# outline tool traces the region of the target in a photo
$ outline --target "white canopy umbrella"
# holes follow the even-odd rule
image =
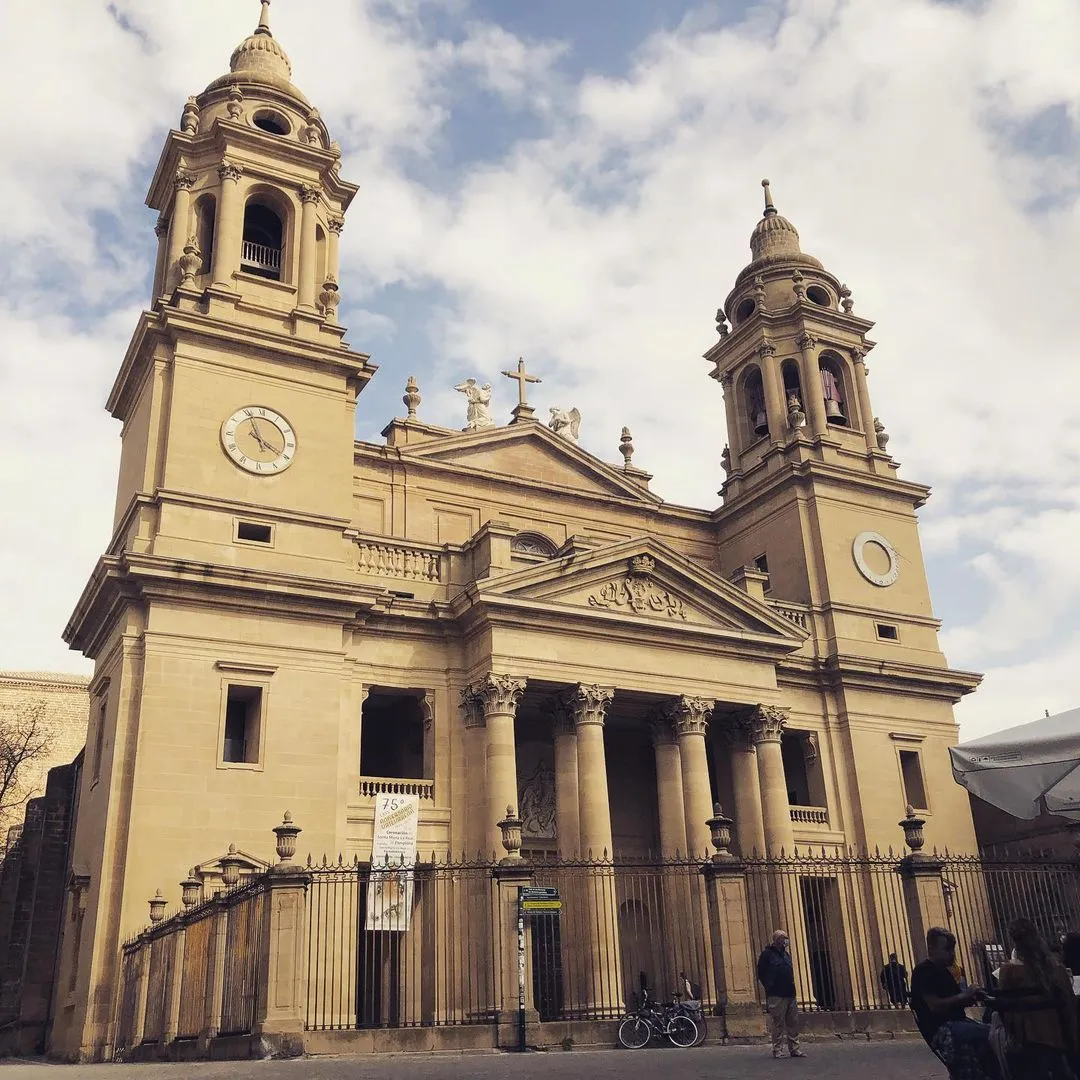
[[[950,749],[954,779],[976,796],[1018,818],[1033,819],[1046,812],[1080,820],[1080,712],[1078,708],[973,740]]]

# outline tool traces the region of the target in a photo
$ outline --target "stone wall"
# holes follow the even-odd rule
[[[50,743],[44,755],[26,766],[19,778],[20,796],[28,799],[44,795],[48,773],[53,767],[70,764],[85,746],[90,706],[89,677],[62,673],[0,671],[0,728],[23,721],[36,712]],[[22,822],[21,809],[8,821],[0,822],[5,834],[7,827]]]
[[[0,1055],[44,1053],[51,1012],[51,1004],[66,893],[70,841],[81,760],[49,771],[45,794],[28,802],[21,834],[11,845],[0,864]]]

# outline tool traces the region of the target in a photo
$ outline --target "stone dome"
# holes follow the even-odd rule
[[[230,69],[232,73],[243,73],[257,78],[261,73],[279,79],[291,80],[291,63],[283,48],[272,35],[268,23],[268,3],[264,3],[259,27],[234,50],[230,60]]]
[[[766,204],[763,217],[754,228],[750,238],[750,245],[754,261],[775,256],[798,256],[802,254],[797,230],[790,221],[779,215],[772,200],[768,179],[762,181]]]

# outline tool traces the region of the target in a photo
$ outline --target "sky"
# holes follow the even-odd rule
[[[1080,8],[1074,0],[780,0],[701,3],[660,0],[273,0],[272,28],[292,59],[294,81],[319,109],[344,151],[343,175],[361,185],[342,234],[342,323],[381,369],[360,400],[358,437],[371,440],[396,415],[408,375],[420,383],[422,420],[459,428],[464,402],[451,386],[468,376],[495,383],[494,415],[508,418],[516,388],[497,374],[522,355],[543,379],[530,398],[543,417],[551,405],[581,409],[583,448],[617,463],[620,428],[633,429],[636,464],[654,473],[652,489],[670,502],[715,507],[725,435],[722,394],[701,354],[715,342],[714,315],[749,256],[748,235],[760,216],[762,176],[809,251],[851,287],[857,314],[876,320],[869,389],[903,477],[933,486],[920,526],[943,648],[952,666],[987,673],[982,688],[957,708],[964,739],[1080,705],[1080,365],[1075,334],[1080,238]],[[178,126],[183,102],[228,68],[229,53],[256,25],[256,0],[67,0],[6,6],[0,17],[0,99],[9,103],[0,179],[0,421],[0,669],[90,671],[59,636],[110,533],[121,434],[103,404],[150,288],[155,216],[143,202],[167,129]]]

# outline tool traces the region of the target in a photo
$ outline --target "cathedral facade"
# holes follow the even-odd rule
[[[339,242],[356,186],[340,175],[341,152],[318,112],[293,84],[289,59],[270,31],[265,0],[259,29],[233,52],[229,71],[188,102],[166,142],[146,201],[159,214],[152,302],[140,318],[107,402],[123,437],[112,538],[77,604],[64,637],[96,664],[52,1044],[59,1054],[96,1054],[111,1038],[121,942],[141,927],[156,889],[175,902],[181,876],[230,844],[269,860],[268,832],[287,808],[303,829],[300,850],[370,858],[375,800],[388,791],[420,796],[419,850],[492,855],[508,806],[521,812],[526,857],[708,856],[714,803],[734,820],[734,850],[744,855],[896,844],[906,807],[918,809],[933,845],[975,849],[967,794],[952,782],[947,749],[958,736],[952,707],[979,677],[950,669],[939,648],[916,521],[929,489],[900,478],[872,406],[866,368],[871,322],[854,312],[849,289],[802,246],[765,187],[765,212],[751,234],[751,256],[717,315],[717,339],[705,354],[727,409],[728,445],[716,466],[723,504],[711,510],[670,505],[652,490],[625,430],[617,466],[578,446],[576,413],[533,414],[526,365],[508,368],[521,393],[510,418],[492,417],[484,378],[461,381],[462,430],[427,424],[417,383],[399,372],[406,414],[385,426],[383,443],[356,442],[355,424],[376,365],[348,344],[339,318]]]

